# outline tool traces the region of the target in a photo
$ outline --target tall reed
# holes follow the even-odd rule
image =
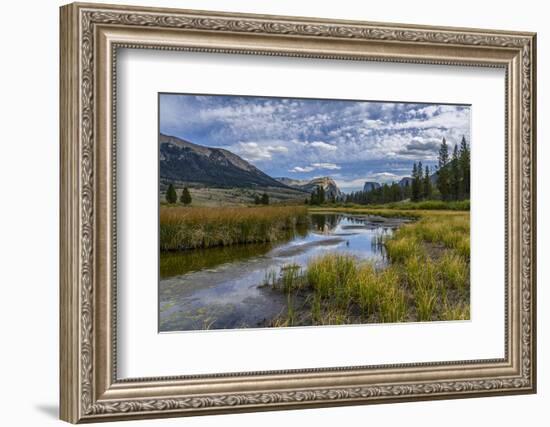
[[[160,207],[160,251],[205,248],[216,246],[226,246],[245,243],[259,243],[272,242],[289,236],[301,225],[308,224],[307,208],[294,206],[276,207],[232,207],[210,208],[188,207]]]

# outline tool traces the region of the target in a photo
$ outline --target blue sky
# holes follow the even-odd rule
[[[451,147],[464,136],[470,144],[470,106],[417,103],[407,103],[229,96],[221,95],[196,95],[160,94],[160,132],[206,146],[224,148],[239,155],[272,177],[288,177],[296,179],[309,179],[321,176],[332,176],[344,193],[361,189],[365,181],[392,182],[410,175],[413,163],[419,161],[431,167],[435,166],[440,142],[444,136]]]

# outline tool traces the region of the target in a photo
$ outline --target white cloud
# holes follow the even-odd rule
[[[313,163],[307,166],[297,166],[289,170],[291,172],[309,172],[320,169],[333,170],[339,170],[342,168],[336,164],[332,163]]]
[[[371,179],[377,180],[381,182],[389,182],[397,180],[399,180],[405,176],[408,176],[406,175],[397,175],[393,173],[387,172],[381,172],[377,173],[369,174],[368,178]]]
[[[260,160],[267,160],[271,159],[273,153],[284,153],[288,152],[288,148],[284,146],[263,145],[256,142],[240,142],[234,150],[240,155],[244,158],[249,161]]]
[[[161,98],[161,130],[165,133],[181,137],[202,145],[224,148],[239,155],[265,172],[279,175],[286,171],[298,173],[342,174],[341,179],[349,183],[361,176],[360,180],[379,180],[364,170],[374,165],[373,173],[383,171],[396,173],[395,179],[400,178],[399,173],[411,173],[381,166],[389,161],[412,166],[412,161],[434,162],[437,156],[437,148],[444,136],[452,148],[464,135],[470,144],[470,108],[448,105],[332,101],[204,96],[197,97],[186,95],[178,96],[166,95]],[[395,177],[379,176],[390,182]]]
[[[308,144],[312,147],[313,147],[331,151],[334,151],[338,149],[337,146],[329,144],[325,142],[321,141],[315,141]]]
[[[358,178],[356,179],[348,180],[340,179],[336,179],[335,181],[339,188],[345,192],[362,188],[366,180],[368,179],[364,178]]]
[[[312,166],[316,168],[321,169],[337,170],[341,169],[341,167],[333,163],[313,163]]]
[[[427,118],[416,118],[406,121],[395,122],[388,126],[388,129],[400,129],[413,128],[418,129],[441,128],[460,128],[465,130],[469,125],[469,110],[465,109],[459,109],[449,106],[431,106],[423,109],[424,110],[428,110],[427,114]]]
[[[291,172],[310,172],[314,170],[315,170],[315,168],[311,166],[299,167],[301,166],[297,166],[289,170]]]

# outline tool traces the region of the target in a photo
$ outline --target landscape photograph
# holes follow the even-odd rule
[[[470,320],[470,105],[328,99],[159,93],[159,281],[158,298],[159,332],[282,327],[301,327],[391,323]]]

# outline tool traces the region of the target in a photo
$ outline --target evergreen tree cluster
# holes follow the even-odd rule
[[[310,202],[308,202],[312,205],[319,205],[323,204],[326,200],[326,196],[325,192],[324,187],[319,185],[313,192],[311,195]]]
[[[437,185],[441,199],[447,201],[469,199],[470,195],[470,148],[466,141],[464,135],[459,146],[455,144],[451,158],[449,155],[449,148],[444,137],[440,147],[438,160]]]
[[[386,184],[370,191],[359,191],[346,195],[345,202],[361,204],[380,204],[403,201],[409,199],[414,202],[425,200],[441,199],[445,201],[469,199],[470,195],[470,149],[463,135],[460,146],[456,144],[450,157],[449,148],[445,138],[442,139],[438,155],[438,164],[435,171],[436,173],[435,186],[432,182],[432,172],[428,166],[423,166],[421,161],[413,164],[410,186],[408,179],[403,186],[396,183]]]
[[[394,182],[391,185],[386,183],[377,188],[367,192],[363,191],[352,192],[351,194],[346,195],[345,201],[346,203],[369,204],[381,204],[400,201],[411,197],[411,186],[408,185],[402,186]]]
[[[427,165],[423,170],[422,162],[419,161],[418,164],[416,163],[413,164],[412,178],[412,182],[411,201],[417,202],[418,201],[431,199],[433,194],[431,178],[430,177],[430,169]]]
[[[171,182],[168,186],[165,197],[167,203],[172,204],[177,203],[178,199],[177,193],[174,186]],[[179,200],[183,205],[188,205],[192,203],[192,198],[189,189],[186,187],[184,187],[180,196]]]

